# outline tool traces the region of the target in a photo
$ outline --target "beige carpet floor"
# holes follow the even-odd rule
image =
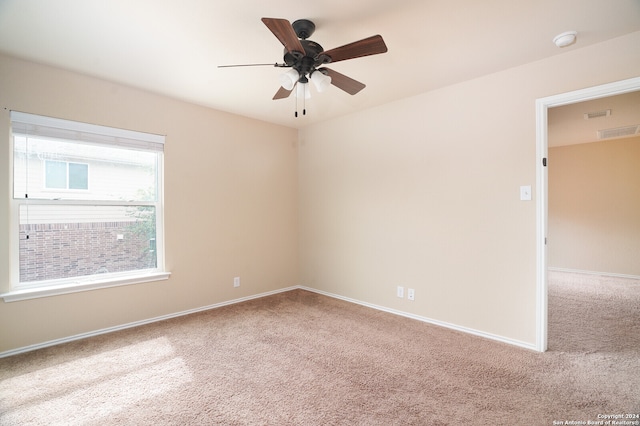
[[[640,281],[551,273],[549,351],[542,354],[412,320],[300,290],[293,291],[193,315],[0,359],[0,425],[462,425],[552,425],[567,421],[597,421],[599,416],[640,413]]]

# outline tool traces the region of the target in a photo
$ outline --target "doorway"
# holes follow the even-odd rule
[[[548,109],[551,108],[640,90],[640,77],[556,95],[536,100],[536,247],[536,268],[537,272],[536,285],[536,349],[541,352],[547,351],[548,341],[548,277],[547,273],[548,265],[547,240],[548,230],[548,172],[547,168],[548,148]]]

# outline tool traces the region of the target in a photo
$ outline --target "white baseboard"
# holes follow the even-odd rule
[[[0,352],[0,358],[6,357],[57,345],[99,335],[136,327],[165,320],[214,309],[243,302],[293,290],[300,287],[294,286],[277,290],[241,298],[179,312],[143,320],[120,325],[62,338],[48,341],[19,348],[3,352]]]
[[[548,267],[548,271],[559,272],[573,273],[591,275],[596,275],[608,277],[621,278],[626,278],[640,280],[640,276],[638,275],[621,274],[617,273],[604,272],[581,270],[564,268]]]
[[[520,347],[532,350],[537,351],[536,345],[509,338],[484,332],[470,328],[461,326],[409,313],[369,303],[327,292],[303,286],[298,286],[298,288],[341,300],[397,315],[413,319],[430,324],[439,326],[469,334]]]
[[[520,347],[536,351],[535,345],[520,341],[472,329],[393,309],[319,290],[304,286],[298,285],[223,302],[152,318],[88,332],[18,348],[0,353],[0,358],[6,357],[91,337],[140,326],[200,312],[261,298],[297,289],[301,289],[359,305],[439,326]]]

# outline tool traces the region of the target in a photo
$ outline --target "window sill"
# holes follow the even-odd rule
[[[16,290],[1,294],[0,297],[6,302],[11,302],[52,296],[108,288],[112,287],[136,284],[154,281],[167,280],[171,274],[170,272],[154,272],[137,275],[129,275],[122,277],[99,280],[95,280],[79,283],[71,283]]]

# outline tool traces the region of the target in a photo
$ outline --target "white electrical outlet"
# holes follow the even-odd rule
[[[234,287],[239,287],[240,285],[240,277],[234,277],[233,284]]]
[[[415,290],[411,288],[409,288],[407,294],[407,298],[412,301],[415,300]]]
[[[404,287],[400,286],[398,286],[397,289],[397,297],[402,298],[404,297]]]

